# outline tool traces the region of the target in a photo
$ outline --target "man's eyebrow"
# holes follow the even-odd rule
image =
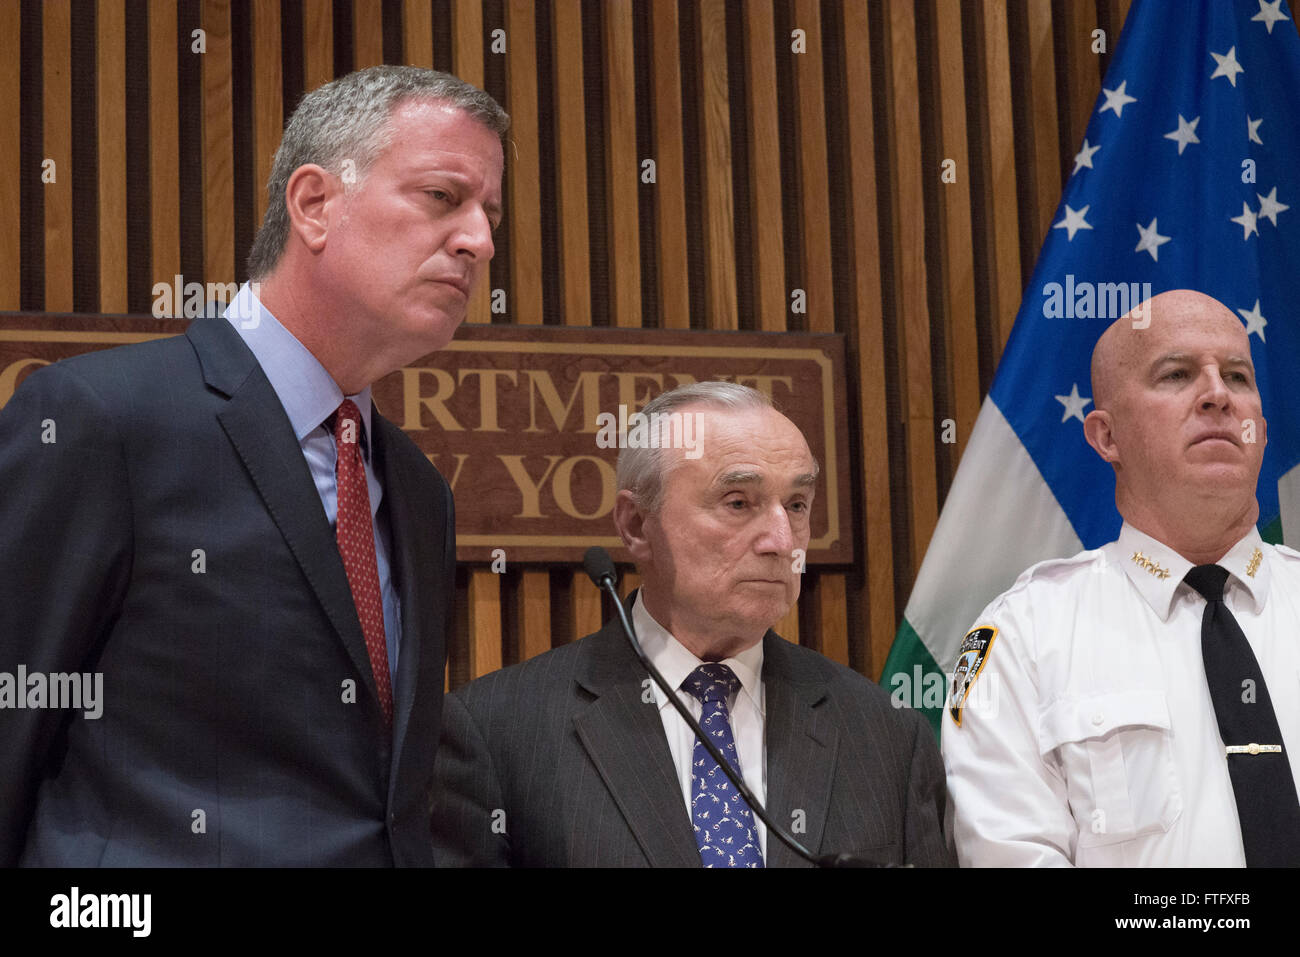
[[[744,484],[758,484],[762,482],[763,478],[759,472],[748,470],[736,470],[722,474],[714,484],[718,487],[723,487]],[[792,480],[792,484],[797,488],[808,488],[815,487],[817,480],[817,472],[801,473]]]
[[[735,470],[725,473],[718,478],[714,484],[716,486],[728,486],[742,484],[757,484],[762,482],[761,474],[752,470]]]

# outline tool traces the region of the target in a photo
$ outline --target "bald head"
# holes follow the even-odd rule
[[[1178,340],[1189,333],[1214,327],[1239,338],[1241,355],[1250,360],[1250,346],[1243,324],[1226,306],[1209,296],[1193,290],[1180,289],[1164,292],[1138,305],[1129,313],[1115,321],[1103,334],[1094,348],[1090,368],[1094,409],[1111,409],[1123,384],[1143,375],[1152,360],[1163,351],[1176,351]]]
[[[1199,564],[1215,561],[1247,532],[1259,515],[1255,492],[1267,437],[1248,336],[1242,322],[1223,304],[1195,290],[1174,290],[1151,298],[1111,325],[1096,344],[1091,365],[1094,409],[1084,419],[1085,440],[1116,470],[1116,504],[1125,520]]]

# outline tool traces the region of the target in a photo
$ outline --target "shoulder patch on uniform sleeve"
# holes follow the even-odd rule
[[[957,727],[961,727],[962,711],[971,689],[987,658],[998,629],[991,626],[978,626],[966,634],[961,643],[951,679],[948,706],[950,715]]]

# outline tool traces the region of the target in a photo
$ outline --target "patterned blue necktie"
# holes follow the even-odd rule
[[[704,867],[743,867],[760,868],[764,865],[750,806],[737,792],[725,773],[697,739],[692,758],[692,815],[695,835]],[[740,681],[726,664],[706,663],[695,670],[683,682],[682,687],[702,702],[701,727],[739,775],[741,771],[729,719],[727,699],[740,688]]]

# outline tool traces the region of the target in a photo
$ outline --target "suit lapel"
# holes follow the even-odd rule
[[[644,672],[615,619],[583,643],[583,657],[576,681],[596,698],[574,720],[578,736],[652,867],[699,867],[700,859],[657,707],[642,700]]]
[[[412,469],[413,464],[400,445],[401,431],[372,408],[372,447],[374,466],[383,483],[391,551],[391,566],[400,601],[401,639],[394,688],[394,755],[401,755],[414,704],[421,693],[441,693],[442,689],[418,689],[424,635],[436,634],[443,624],[428,617],[434,610],[448,608],[451,597],[426,595],[431,570],[443,567],[445,557],[432,549],[429,530],[441,530],[446,520],[440,502],[432,494],[435,486]],[[396,793],[396,779],[402,763],[396,759],[391,770],[390,794]],[[446,588],[448,583],[434,583],[431,587]]]
[[[310,472],[283,407],[264,373],[234,328],[224,319],[192,321],[186,333],[198,356],[207,385],[228,397],[228,406],[216,416],[241,459],[267,509],[370,692],[378,710],[377,690],[350,588],[335,539]]]
[[[826,681],[811,662],[805,662],[772,630],[764,638],[765,733],[767,757],[767,809],[775,821],[789,832],[798,812],[802,812],[804,833],[793,832],[796,839],[815,854],[819,853],[825,826],[839,739],[835,727],[819,713],[818,705],[827,697]],[[774,867],[809,866],[770,832],[767,839],[767,866]]]

